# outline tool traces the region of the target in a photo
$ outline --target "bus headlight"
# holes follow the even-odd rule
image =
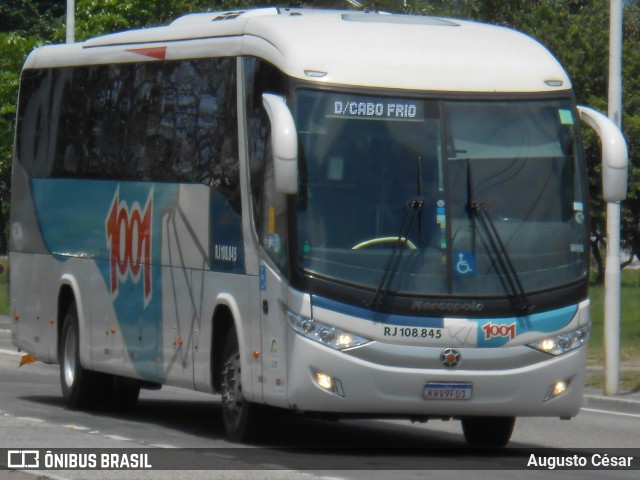
[[[285,308],[283,308],[286,317],[292,329],[301,335],[312,340],[337,350],[343,350],[363,345],[370,342],[371,340],[351,333],[296,314]]]
[[[540,351],[554,355],[560,355],[573,350],[587,343],[588,342],[591,325],[587,325],[576,330],[551,337],[546,338],[536,342],[527,345]]]

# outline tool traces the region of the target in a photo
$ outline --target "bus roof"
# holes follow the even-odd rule
[[[320,83],[447,92],[546,92],[571,89],[570,81],[560,64],[547,49],[528,36],[506,28],[465,21],[418,16],[312,9],[285,9],[272,7],[251,10],[218,12],[186,15],[167,26],[135,30],[98,37],[77,44],[48,46],[37,49],[27,60],[25,68],[128,62],[144,60],[153,61],[224,55],[254,55],[269,61],[290,76]]]

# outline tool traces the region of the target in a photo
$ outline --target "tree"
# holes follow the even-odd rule
[[[126,30],[167,24],[176,18],[186,13],[241,8],[246,2],[229,0],[225,1],[213,2],[202,0],[157,0],[153,1],[145,0],[78,0],[76,4],[76,40],[80,41],[95,36]],[[64,30],[57,32],[57,39],[64,39]]]
[[[51,35],[56,26],[60,17],[65,13],[65,1],[56,0],[5,0],[0,5],[0,32],[17,32],[24,35],[33,35],[46,36]]]

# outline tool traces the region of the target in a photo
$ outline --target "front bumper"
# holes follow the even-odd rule
[[[556,357],[521,346],[490,349],[457,348],[465,361],[455,368],[448,368],[435,361],[444,349],[437,347],[420,347],[420,355],[425,361],[416,360],[409,368],[397,361],[383,361],[394,357],[383,355],[386,345],[375,342],[348,352],[334,350],[290,332],[290,365],[288,383],[288,400],[291,408],[308,412],[325,412],[371,416],[444,417],[483,416],[526,416],[571,417],[577,414],[582,405],[586,358],[586,346]],[[469,400],[426,400],[423,395],[426,383],[472,384],[472,394]],[[340,394],[318,386],[316,372],[327,374],[340,383]],[[547,400],[550,389],[559,381],[567,382],[567,388],[562,394]],[[396,358],[401,358],[399,347],[393,346]],[[491,368],[486,368],[486,356],[491,356]],[[420,363],[429,366],[420,368]]]

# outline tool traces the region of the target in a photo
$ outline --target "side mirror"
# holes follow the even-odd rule
[[[296,194],[298,187],[298,144],[296,127],[291,112],[287,106],[283,97],[266,93],[262,95],[263,103],[271,124],[271,135],[274,164],[275,187],[277,191],[286,194]]]
[[[602,172],[603,194],[606,203],[615,203],[625,199],[627,192],[628,160],[627,144],[619,129],[609,118],[597,111],[587,107],[579,106],[578,110],[583,121],[596,131],[601,140],[602,148]]]

